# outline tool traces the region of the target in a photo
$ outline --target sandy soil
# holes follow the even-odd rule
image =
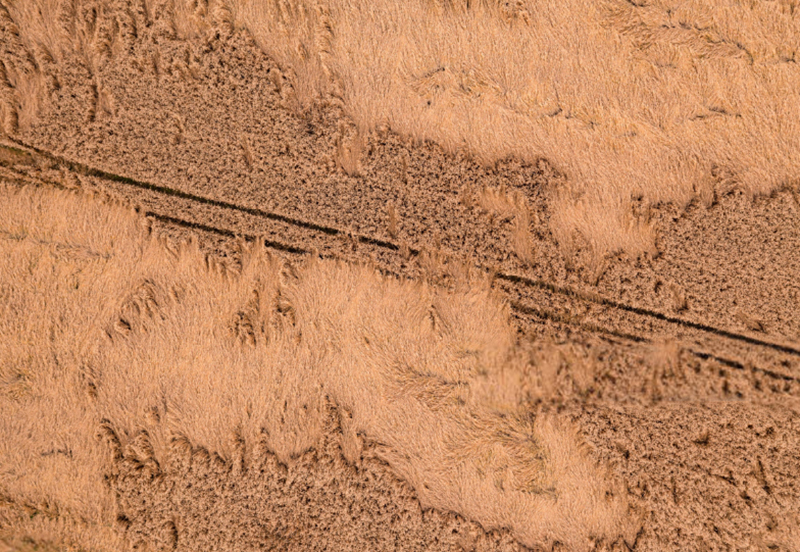
[[[791,549],[784,538],[800,505],[800,200],[791,190],[753,201],[734,188],[719,194],[713,207],[694,205],[683,211],[666,204],[652,213],[659,229],[658,256],[632,259],[622,254],[608,261],[600,275],[584,264],[585,251],[566,259],[547,228],[553,192],[562,176],[543,159],[535,168],[510,161],[484,168],[464,155],[447,155],[434,144],[414,144],[389,132],[370,136],[360,177],[346,176],[333,161],[343,115],[332,108],[297,115],[268,76],[279,69],[243,35],[224,41],[158,44],[164,64],[188,54],[201,68],[196,80],[122,63],[108,66],[101,78],[114,97],[114,111],[86,121],[92,94],[81,70],[64,76],[48,111],[14,145],[33,154],[3,160],[3,178],[98,189],[142,207],[178,237],[194,232],[212,253],[235,258],[234,240],[224,232],[265,236],[288,257],[299,258],[313,250],[325,256],[374,262],[381,269],[407,277],[429,277],[446,286],[447,278],[429,261],[431,253],[496,270],[495,286],[507,294],[523,342],[534,354],[554,344],[589,366],[587,375],[563,369],[559,377],[574,384],[548,406],[575,420],[597,456],[624,479],[630,499],[647,513],[635,542],[614,545],[642,551]],[[124,514],[119,521],[131,539],[158,549],[323,549],[518,550],[507,534],[484,534],[478,526],[450,513],[420,510],[411,490],[378,461],[367,459],[359,470],[347,466],[337,452],[335,420],[328,443],[287,472],[265,453],[263,464],[235,473],[215,468],[214,461],[188,449],[175,452],[175,468],[154,479],[132,459],[121,459],[114,482]],[[534,263],[525,267],[512,252],[510,221],[484,214],[464,198],[486,185],[523,191],[533,211]],[[389,233],[387,204],[392,202],[400,215],[396,237]],[[245,141],[253,158],[248,162],[241,141]]]

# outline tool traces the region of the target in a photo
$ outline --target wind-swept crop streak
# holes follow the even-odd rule
[[[53,154],[14,138],[6,138],[18,146],[14,149],[0,143],[0,150],[7,149],[17,155],[26,153],[65,167],[75,173],[121,184],[205,205],[242,213],[333,236],[350,236],[359,242],[397,252],[401,250],[400,246],[391,242],[364,235],[355,234],[334,227],[301,220],[275,213],[217,200],[103,171]],[[800,349],[764,340],[700,323],[669,316],[659,312],[618,302],[593,293],[588,293],[542,280],[495,271],[495,279],[524,287],[540,289],[552,294],[592,304],[694,330],[750,345],[758,346],[800,358]],[[154,212],[146,212],[149,216],[184,227],[198,229],[225,236],[244,235],[228,230],[224,230]],[[269,247],[290,253],[307,253],[306,249],[271,241]],[[408,253],[416,257],[421,253],[420,249],[408,247]],[[618,332],[603,330],[607,334],[613,335]]]

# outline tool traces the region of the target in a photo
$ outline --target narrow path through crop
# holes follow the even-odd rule
[[[632,326],[637,327],[636,319],[648,319],[663,325],[690,330],[694,333],[705,334],[747,346],[753,346],[800,358],[800,349],[790,346],[667,315],[659,312],[623,303],[594,294],[519,275],[495,271],[494,282],[506,282],[503,290],[517,316],[536,318],[580,328],[592,333],[639,343],[653,343],[653,339],[636,332],[613,329],[601,323],[588,322],[552,309],[532,306],[518,300],[524,294],[515,293],[515,289],[526,288],[533,289],[569,302],[578,302],[613,311],[629,320]],[[402,246],[391,242],[310,221],[306,221],[263,210],[217,200],[103,171],[50,153],[13,138],[5,138],[16,146],[0,144],[0,165],[5,166],[19,180],[61,187],[60,183],[28,176],[12,167],[16,164],[36,166],[38,161],[47,161],[50,165],[64,168],[73,173],[148,191],[163,196],[176,198],[222,210],[237,212],[330,236],[346,237],[377,248],[398,253]],[[313,248],[307,248],[225,228],[146,209],[143,214],[163,223],[229,238],[241,237],[249,241],[261,239],[266,247],[291,254],[306,255],[314,252]],[[800,378],[780,371],[756,367],[749,363],[686,347],[695,356],[702,359],[711,359],[737,370],[751,369],[772,378],[785,381],[800,382]],[[421,248],[407,247],[407,255],[415,257],[422,253]],[[383,274],[400,276],[389,269],[381,268]]]

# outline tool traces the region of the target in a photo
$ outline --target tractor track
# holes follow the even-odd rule
[[[368,252],[359,251],[355,258],[369,257],[384,274],[399,277],[409,276],[388,268],[379,258],[388,254],[393,258],[402,255],[408,258],[421,256],[423,250],[317,223],[298,219],[271,212],[214,199],[114,174],[63,158],[13,138],[5,137],[13,146],[0,143],[0,166],[15,180],[40,185],[65,187],[52,179],[27,175],[19,165],[65,169],[74,174],[103,181],[101,188],[109,188],[138,205],[144,215],[167,225],[229,239],[239,237],[251,241],[259,238],[270,249],[298,256],[317,254],[323,257],[353,260],[353,255],[340,253],[366,245]],[[800,383],[800,377],[790,373],[790,368],[797,365],[800,353],[797,347],[769,341],[616,301],[599,295],[562,286],[543,280],[493,270],[493,286],[505,295],[516,319],[524,324],[539,324],[550,322],[586,331],[607,340],[622,340],[629,343],[655,343],[666,335],[677,335],[683,348],[697,358],[714,361],[737,370],[749,370],[779,381]],[[169,215],[162,210],[164,196],[184,203],[184,209],[171,208]],[[770,368],[757,367],[750,354],[755,347],[759,350],[758,363]],[[725,356],[708,352],[710,350],[724,350]],[[312,245],[300,246],[296,244],[310,241]],[[288,236],[295,240],[274,239]],[[264,228],[263,221],[273,226]],[[334,237],[339,244],[330,244]],[[241,226],[239,231],[229,226]]]

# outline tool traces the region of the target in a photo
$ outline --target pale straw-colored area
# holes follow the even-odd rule
[[[452,150],[462,147],[489,163],[511,155],[532,162],[543,156],[569,177],[565,187],[555,191],[557,208],[551,229],[567,251],[588,242],[597,257],[622,249],[634,254],[654,250],[654,229],[646,216],[634,217],[631,202],[642,199],[646,205],[670,201],[684,206],[696,197],[707,205],[714,197],[712,173],[727,167],[745,191],[757,195],[793,184],[800,175],[800,101],[800,70],[794,61],[800,44],[800,12],[795,1],[747,2],[647,1],[636,4],[625,0],[579,1],[412,0],[407,2],[335,0],[317,2],[289,1],[229,0],[235,25],[250,30],[264,49],[292,72],[300,104],[310,104],[329,93],[340,95],[348,112],[364,130],[383,124],[419,140],[431,139]]]
[[[487,163],[512,155],[531,162],[544,157],[567,176],[567,183],[554,190],[555,212],[551,229],[567,254],[587,244],[596,259],[621,249],[633,254],[654,250],[655,230],[645,208],[633,212],[632,202],[689,204],[695,198],[707,206],[734,184],[755,195],[796,184],[799,173],[800,119],[798,51],[800,44],[800,10],[795,0],[765,2],[660,0],[537,1],[453,0],[366,1],[340,0],[3,0],[0,19],[5,19],[7,52],[19,41],[33,57],[4,55],[0,85],[6,130],[10,132],[34,118],[50,71],[68,58],[81,60],[96,81],[96,109],[114,112],[113,91],[106,90],[98,75],[107,60],[120,56],[145,27],[158,34],[180,38],[246,29],[283,68],[288,96],[300,111],[325,102],[341,104],[363,132],[385,125],[416,140],[434,140],[449,150],[463,148]],[[721,186],[711,175],[732,174]],[[158,58],[137,62],[159,64]]]
[[[560,541],[580,551],[592,539],[632,538],[625,505],[605,472],[594,465],[573,429],[553,417],[530,415],[523,404],[543,391],[539,369],[520,358],[505,305],[492,293],[483,277],[462,272],[454,292],[384,277],[372,268],[316,259],[294,271],[256,245],[245,245],[242,266],[227,268],[205,257],[194,243],[173,246],[153,236],[134,212],[87,197],[62,191],[1,189],[0,248],[3,260],[0,277],[0,494],[12,512],[26,506],[49,513],[32,520],[7,515],[5,531],[30,532],[37,538],[112,549],[119,545],[113,522],[116,515],[112,494],[102,480],[111,462],[111,446],[102,438],[104,425],[114,430],[127,454],[168,468],[170,440],[179,437],[233,462],[238,439],[251,445],[262,440],[287,465],[319,442],[323,429],[326,396],[341,410],[345,458],[358,465],[364,438],[371,440],[394,471],[411,484],[423,506],[458,512],[488,528],[508,527],[519,541],[530,546]]]

